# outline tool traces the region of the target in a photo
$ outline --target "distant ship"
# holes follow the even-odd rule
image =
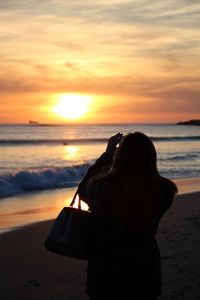
[[[190,120],[188,121],[178,122],[177,125],[195,125],[196,127],[196,125],[200,126],[200,120]]]
[[[29,120],[29,124],[32,125],[39,125],[39,122],[35,121]]]
[[[36,121],[30,120],[29,121],[29,125],[38,126],[57,126],[59,126],[55,124],[55,125],[54,124],[50,124],[40,123]]]

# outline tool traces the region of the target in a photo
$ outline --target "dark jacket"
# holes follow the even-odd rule
[[[90,167],[86,175],[79,186],[79,195],[89,206],[94,215],[95,225],[95,230],[94,239],[92,245],[91,255],[88,261],[88,266],[86,292],[89,296],[100,298],[104,300],[109,299],[129,299],[132,294],[134,299],[154,299],[161,294],[161,263],[160,254],[155,237],[160,218],[171,205],[174,195],[168,191],[163,184],[165,198],[163,199],[163,203],[160,210],[155,216],[151,225],[142,230],[135,229],[127,224],[122,214],[120,218],[115,216],[110,205],[112,196],[113,183],[106,179],[94,185],[88,185],[88,180],[92,177],[100,172],[106,167],[110,166],[112,159],[107,153],[103,153],[94,165]]]

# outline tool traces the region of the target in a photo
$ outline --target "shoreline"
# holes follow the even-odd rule
[[[200,177],[189,177],[191,178],[186,178],[170,179],[174,182],[175,182],[178,188],[178,195],[182,195],[196,192],[200,191]]]
[[[70,188],[66,188],[60,189],[29,192],[18,195],[0,200],[0,235],[7,232],[12,231],[18,230],[22,227],[39,222],[48,220],[55,219],[62,207],[69,205],[77,187],[72,187]],[[200,191],[200,177],[196,177],[194,178],[190,178],[172,179],[177,185],[179,190],[178,195],[192,194]]]
[[[51,190],[39,191],[23,193],[23,194],[7,198],[0,200],[0,235],[7,232],[20,229],[22,227],[39,222],[48,220],[53,219],[57,216],[62,207],[69,205],[75,192],[76,187],[68,188]]]
[[[51,299],[58,300],[72,299],[83,300],[89,299],[85,294],[85,286],[87,265],[86,261],[60,256],[47,251],[44,247],[44,242],[54,220],[48,220],[25,226],[17,230],[0,235],[0,260],[1,268],[0,281],[1,279],[0,293],[3,299],[10,300],[14,299],[19,300],[24,300],[28,299],[35,300],[47,300]],[[161,252],[162,262],[163,286],[163,293],[157,300],[178,300],[199,299],[200,295],[199,269],[200,259],[199,254],[200,234],[199,236],[200,226],[199,214],[200,208],[200,192],[190,193],[192,194],[177,195],[171,207],[161,220],[157,236],[158,244]]]

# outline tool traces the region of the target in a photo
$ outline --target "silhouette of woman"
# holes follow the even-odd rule
[[[172,203],[174,196],[177,192],[177,187],[173,182],[161,176],[157,169],[157,157],[155,148],[151,140],[145,134],[138,132],[128,134],[124,137],[119,133],[109,139],[106,151],[89,170],[79,186],[79,195],[89,206],[94,215],[95,224],[94,237],[88,262],[86,292],[89,296],[91,300],[127,300],[133,299],[140,300],[155,300],[161,293],[161,261],[160,254],[155,237],[160,220],[164,213],[168,210]]]

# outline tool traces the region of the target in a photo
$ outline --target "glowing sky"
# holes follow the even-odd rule
[[[134,0],[128,1],[122,0],[6,0],[0,0],[0,38],[1,42],[0,55],[0,122],[27,122],[31,119],[41,122],[65,122],[52,111],[58,101],[60,94],[69,93],[91,96],[92,102],[90,111],[80,122],[174,122],[185,119],[200,118],[200,0]]]

